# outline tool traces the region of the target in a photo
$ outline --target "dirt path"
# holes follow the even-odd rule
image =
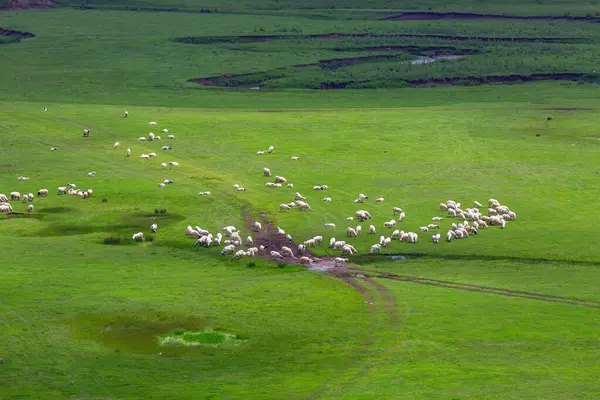
[[[600,309],[600,301],[590,300],[571,297],[552,295],[523,291],[479,285],[462,283],[436,279],[412,276],[400,275],[389,273],[381,274],[375,271],[361,270],[368,278],[386,279],[438,287],[450,289],[512,297],[516,297],[526,299],[588,307]]]

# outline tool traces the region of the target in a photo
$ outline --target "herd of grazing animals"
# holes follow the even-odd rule
[[[323,244],[323,236],[315,236],[294,247],[291,236],[278,226],[277,234],[285,238],[286,245],[276,249],[269,249],[266,245],[255,246],[251,235],[242,240],[241,231],[234,226],[226,226],[222,230],[215,235],[200,227],[187,226],[186,236],[196,239],[194,246],[207,247],[222,246],[221,255],[233,254],[233,259],[263,255],[278,260],[290,259],[306,265],[320,260],[310,257],[309,249]],[[482,204],[474,200],[473,208],[462,208],[461,203],[451,200],[439,204],[440,211],[447,213],[447,218],[456,219],[446,234],[446,241],[468,238],[472,235],[478,235],[480,230],[494,225],[504,229],[509,221],[516,221],[516,213],[495,199],[489,199],[487,213],[481,213]],[[401,207],[392,207],[392,214],[394,218],[383,223],[383,228],[394,231],[388,236],[380,236],[379,241],[370,247],[370,254],[379,253],[382,247],[389,247],[394,241],[416,244],[420,236],[415,232],[395,229],[398,223],[403,223],[406,215]],[[350,244],[332,237],[329,241],[329,249],[341,252],[342,257],[333,258],[335,267],[344,266],[350,260],[343,256],[352,256],[359,252]],[[313,211],[305,197],[296,191],[293,200],[278,206],[281,212],[294,210],[303,211]],[[68,184],[58,188],[58,195],[79,196],[84,199],[91,197],[93,193],[92,188],[85,191],[76,189],[76,184]],[[282,176],[275,176],[274,182],[266,182],[266,187],[281,188],[285,183],[290,189],[295,186]],[[10,201],[21,200],[25,203],[34,201],[33,193],[23,194],[13,190],[10,194]],[[357,220],[363,222],[373,218],[367,210],[357,210],[354,216],[346,217],[347,221]],[[0,193],[0,212],[8,213],[14,211],[7,196]],[[357,238],[362,233],[362,225],[346,228],[346,237]],[[439,224],[429,224],[418,227],[418,232],[427,232],[441,229]],[[150,132],[147,137],[139,137],[140,141],[161,141],[161,137]],[[361,192],[353,203],[366,203],[370,198]],[[432,243],[437,244],[441,243],[441,233],[437,232],[431,235]],[[138,232],[132,235],[132,240],[141,242],[145,239],[143,232]],[[271,145],[266,151],[257,151],[257,155],[272,154],[275,148]],[[261,222],[254,222],[253,227],[254,232],[261,232],[263,228]],[[319,191],[329,190],[328,185],[315,185],[312,190]],[[160,163],[162,168],[179,166],[179,162]],[[39,198],[49,195],[48,189],[40,189],[37,193]],[[266,167],[262,169],[264,177],[271,178],[271,170]],[[368,230],[368,234],[376,235],[377,228],[371,224]],[[141,154],[142,159],[157,157],[156,153]],[[238,184],[233,184],[234,189],[239,192],[248,190]],[[157,186],[164,187],[175,182],[167,179]],[[331,222],[324,224],[324,228],[336,228],[336,223]],[[151,224],[150,231],[155,234],[158,229],[157,224]],[[430,219],[435,222],[443,221],[444,217],[434,216]],[[19,176],[17,181],[29,181],[29,177]],[[385,201],[383,197],[379,197],[374,201],[381,204]],[[84,136],[89,137],[91,131],[84,128]],[[88,177],[96,177],[96,171],[88,172]],[[332,197],[326,197],[322,200],[327,203],[332,202]],[[117,150],[121,145],[118,141],[112,146]],[[210,191],[202,191],[200,195],[211,195]],[[27,208],[29,212],[33,212],[33,205],[29,204]],[[150,121],[149,126],[157,126],[158,122]],[[163,146],[162,150],[171,150],[172,146]],[[127,148],[127,156],[131,156],[131,149]],[[168,139],[175,139],[175,135],[169,134]],[[162,129],[161,133],[169,133],[168,129]],[[295,155],[292,160],[296,161],[301,158]],[[125,119],[130,114],[126,110]]]

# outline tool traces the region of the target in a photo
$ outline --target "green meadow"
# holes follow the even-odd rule
[[[33,38],[0,37],[0,192],[8,196],[13,211],[0,215],[0,399],[570,399],[599,398],[600,258],[597,205],[600,180],[600,121],[597,79],[599,23],[591,21],[507,20],[380,20],[390,12],[415,11],[409,2],[334,3],[313,0],[300,7],[290,2],[236,3],[147,1],[125,3],[69,1],[52,9],[0,11],[0,28],[36,34]],[[230,224],[258,240],[249,220],[262,221],[264,229],[284,228],[296,245],[319,234],[325,239],[310,255],[328,261],[342,253],[327,246],[331,237],[347,241],[358,250],[346,267],[319,270],[261,255],[237,260],[220,252],[223,246],[199,247],[185,234],[188,224],[217,233]],[[427,2],[416,11],[449,11],[542,16],[596,16],[594,2]],[[504,229],[493,225],[466,239],[447,242],[444,235],[455,221],[438,207],[451,198],[470,208],[476,200],[485,206],[492,197],[518,214]],[[437,85],[432,80],[532,74],[576,74],[575,78],[522,83],[481,85],[474,81]],[[396,241],[373,256],[369,247],[393,232],[383,224],[393,218],[392,207],[401,207],[407,216],[396,228],[420,233],[417,244]],[[305,196],[313,211],[280,211],[280,204],[292,202],[296,191]],[[90,198],[58,194],[57,188],[71,183],[94,192]],[[465,55],[459,59],[411,65],[406,62],[439,55]],[[228,87],[207,86],[190,80],[212,77],[225,80]],[[285,177],[294,188],[264,186],[277,175]],[[362,208],[374,217],[364,222],[346,220]],[[10,200],[11,192],[36,195],[32,203]],[[323,83],[350,83],[344,90],[321,90]],[[438,215],[440,230],[417,231]],[[346,229],[361,224],[362,234],[347,238]],[[151,131],[163,138],[158,141],[139,141]],[[370,198],[360,205],[353,202],[361,192]],[[135,232],[144,232],[144,242],[130,240]],[[430,235],[441,232],[443,241],[434,245]],[[263,177],[263,167],[269,167],[274,177]],[[334,38],[313,37],[332,33],[345,34]],[[326,191],[313,190],[314,185],[329,185]],[[272,154],[256,155],[273,145]],[[514,38],[512,42],[480,38]],[[246,36],[272,36],[253,41]],[[36,196],[45,187],[49,196]]]

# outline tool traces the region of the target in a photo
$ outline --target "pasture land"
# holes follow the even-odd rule
[[[33,213],[20,201],[11,201],[14,213],[0,216],[0,399],[162,399],[166,398],[297,399],[594,399],[599,398],[600,248],[597,244],[600,120],[596,69],[600,24],[590,21],[510,20],[381,20],[396,11],[411,10],[407,2],[373,2],[370,9],[350,0],[334,5],[347,10],[337,12],[328,1],[306,2],[304,11],[288,2],[235,3],[228,11],[215,2],[173,2],[131,1],[124,5],[106,1],[85,2],[96,11],[71,8],[0,13],[0,28],[35,34],[16,43],[15,36],[0,36],[0,193],[34,193],[46,187],[51,194],[33,200]],[[316,235],[349,241],[360,251],[349,267],[319,271],[258,257],[236,261],[220,254],[220,247],[198,248],[185,234],[187,225],[198,225],[214,233],[231,224],[250,236],[249,218],[284,228],[297,244]],[[402,207],[407,217],[397,228],[413,232],[439,214],[442,235],[454,221],[439,210],[439,203],[452,198],[467,207],[494,197],[518,213],[505,229],[492,227],[464,240],[431,244],[429,231],[414,245],[395,241],[379,255],[367,255],[371,245],[392,232],[382,224],[393,217],[392,207]],[[431,2],[419,3],[419,11],[461,11],[515,15],[594,16],[595,2]],[[578,73],[576,80],[505,85],[415,87],[409,81],[533,73]],[[225,333],[235,346],[160,346],[160,338],[194,333],[213,341],[212,331]],[[262,79],[241,81],[238,88],[207,88],[189,79],[254,73]],[[360,208],[373,214],[358,238],[346,238],[346,227],[359,225],[345,220]],[[279,212],[279,204],[291,202],[296,190],[306,196],[313,212]],[[353,80],[366,80],[379,89],[303,90]],[[295,188],[266,188],[262,167],[287,178]],[[56,194],[67,182],[95,192],[89,199]],[[439,55],[465,55],[461,59],[418,65],[402,63]],[[339,256],[325,245],[313,250],[318,257]],[[159,141],[138,141],[151,131],[164,137]],[[131,235],[142,230],[147,238],[143,243],[131,242]],[[370,195],[366,204],[352,203],[360,192]],[[179,167],[161,168],[160,162],[178,161]],[[256,155],[273,144],[273,155]],[[325,184],[329,191],[312,191],[313,186]],[[377,226],[377,235],[367,234],[369,224]],[[139,155],[151,152],[158,155],[145,161]],[[149,233],[151,223],[158,223],[158,233]],[[175,184],[158,187],[167,178]],[[236,183],[249,190],[235,192]],[[258,83],[263,90],[247,90]],[[342,33],[334,38],[314,37]]]

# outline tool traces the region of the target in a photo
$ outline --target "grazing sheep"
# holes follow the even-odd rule
[[[326,228],[334,228],[337,226],[333,223],[327,223],[323,226]]]
[[[261,223],[257,221],[258,222],[254,222],[254,229],[257,231],[261,231],[262,227]]]
[[[169,132],[168,129],[164,128],[166,129],[162,129],[161,132],[164,133],[168,133]]]
[[[128,111],[125,111],[124,116],[124,118],[127,118],[129,114]]]
[[[400,236],[400,232],[399,230],[395,230],[392,234],[391,237],[392,239],[397,238],[401,237]]]
[[[336,257],[334,260],[334,266],[337,267],[342,267],[346,266],[346,265],[349,260],[348,258],[344,258]]]
[[[259,251],[257,247],[250,247],[252,248],[248,248],[246,252],[247,256],[251,256],[254,257],[258,251]]]
[[[91,171],[93,172],[90,172],[86,175],[89,177],[94,177],[96,175],[96,171]]]
[[[264,155],[265,151],[257,151],[257,155]]]
[[[146,141],[147,140],[146,137],[139,137],[138,140],[141,141]]]
[[[327,197],[322,200],[325,202],[331,202],[332,201],[331,198]]]
[[[0,212],[6,212],[4,213],[12,212],[13,210],[11,204],[6,202],[7,203],[0,203]]]
[[[65,194],[67,193],[67,187],[58,187],[58,195]]]
[[[370,225],[369,230],[369,234],[376,234],[376,229],[374,225]]]
[[[292,209],[286,204],[280,204],[280,211],[288,211]]]
[[[322,190],[322,186],[315,186],[314,185],[313,190]]]
[[[336,250],[343,247],[346,243],[345,241],[336,241],[333,246],[333,249]]]
[[[371,219],[372,218],[370,214],[367,211],[363,210],[357,210],[355,214],[359,221],[361,221],[361,222],[367,219]]]
[[[158,125],[157,122],[153,121],[152,121],[148,123],[150,126],[156,126]]]
[[[348,244],[344,244],[342,248],[342,255],[352,255],[357,253],[356,249],[352,246]]]
[[[433,216],[432,221],[440,221],[444,219],[441,217],[434,217]]]
[[[246,245],[248,246],[252,246],[254,244],[253,240],[251,236],[247,236],[246,241]]]
[[[291,156],[291,160],[298,160],[301,158],[297,156],[293,156],[292,158]]]
[[[0,203],[8,203],[8,199],[5,194],[0,193]],[[42,190],[44,190],[43,188]]]
[[[361,201],[367,200],[368,198],[368,196],[367,196],[362,193],[360,193],[358,197]]]
[[[156,157],[157,154],[154,152],[152,152],[147,155],[150,157]]]
[[[175,136],[171,134],[171,135],[166,136],[169,138],[167,139],[175,139]]]
[[[48,196],[49,191],[47,190],[49,189],[40,189],[37,193],[38,197],[43,196]],[[1,198],[0,200],[1,202]]]
[[[27,209],[28,212],[32,212],[34,208],[34,206],[30,204]]]
[[[118,149],[120,145],[120,141],[119,143],[118,141],[114,143],[113,148],[117,149],[117,147]]]
[[[55,147],[53,147],[49,150],[53,151],[57,151],[57,148]]]
[[[299,262],[303,265],[307,265],[312,263],[312,259],[308,257],[304,256],[300,258]]]
[[[131,149],[129,148],[127,148],[127,156],[129,157],[131,154]]]
[[[179,166],[179,163],[175,161],[170,161],[168,164],[171,166]]]
[[[314,239],[309,239],[305,241],[304,240],[304,245],[308,248],[317,246],[316,245],[316,243]]]
[[[432,235],[432,241],[433,243],[438,244],[440,242],[441,234],[439,233],[437,234]]]
[[[306,200],[306,198],[302,196],[299,192],[296,192],[295,195],[295,200]]]
[[[160,183],[159,182],[158,187],[161,188],[165,187],[165,184],[164,183]]]
[[[286,242],[290,244],[292,243],[292,237],[289,233],[287,234],[286,235]]]
[[[155,223],[150,226],[150,230],[152,233],[156,233],[157,231],[157,224]]]
[[[290,248],[286,246],[282,246],[281,249],[281,250],[285,255],[295,259],[297,257],[295,257],[293,252]]]
[[[28,177],[20,176],[16,179],[19,181],[29,181],[30,179]]]
[[[477,201],[474,201],[474,207],[477,208],[481,208],[483,207],[482,204]]]
[[[456,217],[456,210],[451,208],[447,210],[449,216],[452,217]]]
[[[372,245],[370,250],[370,254],[374,254],[374,253],[382,251],[381,250],[381,245],[379,244],[374,244],[376,245]]]
[[[334,247],[334,245],[337,241],[335,237],[332,237],[330,240],[329,248],[330,247]]]
[[[286,233],[282,228],[278,227],[277,228],[278,230],[278,234],[281,235],[285,235]]]
[[[271,172],[270,169],[265,167],[264,169],[263,167],[263,174],[265,177],[269,177],[271,176]]]
[[[166,168],[167,166],[167,164],[163,162],[164,163],[162,163],[159,165],[163,168]]]
[[[399,207],[394,207],[393,210],[393,214],[400,214],[402,211],[403,210]]]
[[[21,198],[21,194],[18,192],[11,192],[10,195],[11,200],[20,200]]]
[[[146,154],[143,154],[139,157],[142,159],[149,159],[150,157],[150,156]]]
[[[175,182],[172,180],[166,179],[168,180],[164,180],[163,183],[166,184],[172,184]]]
[[[275,178],[275,182],[282,183],[288,182],[287,181],[287,179],[281,176],[276,176]]]
[[[279,252],[275,251],[271,251],[270,254],[271,257],[276,258],[282,260],[283,258],[283,257]]]
[[[221,252],[222,255],[230,254],[234,252],[235,250],[235,246],[230,244],[224,247]]]
[[[359,225],[355,228],[357,235],[360,235],[361,231],[362,231],[362,227]]]
[[[144,237],[143,232],[138,232],[132,236],[132,240],[135,241],[143,241],[144,239]]]
[[[90,135],[91,131],[88,129],[84,129],[83,131],[83,135],[84,137],[88,137]]]
[[[170,146],[162,146],[161,149],[164,150],[172,150],[172,147]]]
[[[397,223],[396,220],[392,219],[392,220],[384,222],[384,226],[388,228],[393,228],[395,227]]]
[[[347,229],[347,236],[350,237],[356,237],[357,235],[356,230],[354,228],[350,227],[348,228]]]
[[[351,216],[346,218],[347,221],[351,221],[355,219]]]
[[[448,206],[446,204],[442,203],[440,203],[440,210],[442,211],[446,211],[448,210]]]
[[[384,202],[384,198],[382,197],[378,198],[377,197],[376,202]]]
[[[430,223],[427,227],[430,229],[438,229],[440,228],[439,225],[431,224]]]
[[[292,188],[295,186],[291,183],[288,183],[287,186],[288,188]]]
[[[272,153],[274,149],[274,146],[270,146],[267,151],[268,153]]]
[[[204,196],[212,195],[211,194],[211,192],[209,191],[205,191],[203,192],[199,192],[199,195]]]
[[[390,237],[386,237],[388,238],[384,238],[383,245],[383,247],[388,247],[392,240]]]
[[[243,250],[239,250],[234,254],[233,259],[238,259],[242,258],[246,256],[246,252]]]

